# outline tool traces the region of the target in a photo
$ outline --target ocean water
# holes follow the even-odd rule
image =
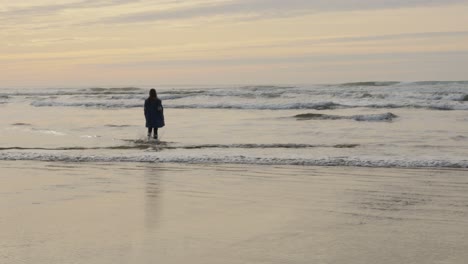
[[[237,164],[324,166],[339,166],[429,168],[468,168],[468,81],[455,82],[368,82],[326,85],[273,86],[161,86],[156,88],[165,108],[166,127],[159,130],[160,141],[147,141],[142,104],[148,93],[148,87],[46,88],[26,89],[0,88],[0,160],[26,160],[80,162],[133,162],[156,163]]]

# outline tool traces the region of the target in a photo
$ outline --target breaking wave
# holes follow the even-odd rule
[[[10,124],[13,126],[31,126],[31,124],[27,123],[23,123],[19,122],[21,123],[16,123]]]
[[[109,102],[105,101],[95,102],[66,102],[46,101],[35,101],[31,103],[32,106],[41,107],[80,107],[103,108],[131,108],[142,107],[143,104],[141,102],[139,103],[117,102]]]
[[[374,103],[344,104],[337,103],[330,101],[305,103],[307,102],[291,103],[241,103],[217,102],[181,103],[177,103],[169,101],[163,101],[165,108],[186,109],[219,109],[274,110],[292,110],[296,109],[325,110],[357,108],[370,108],[385,109],[408,108],[420,109],[443,110],[468,110],[468,104],[464,102],[442,103],[422,103],[418,104],[404,103],[399,104],[393,103],[376,104]],[[97,108],[141,108],[144,104],[140,101],[133,100],[127,101],[105,101],[83,102],[70,102],[48,101],[33,101],[30,105],[37,107],[74,107]]]
[[[412,82],[408,84],[417,85],[446,85],[455,84],[464,85],[468,85],[468,81],[418,81],[416,82]]]
[[[300,114],[293,116],[298,120],[335,120],[348,119],[358,121],[391,121],[398,116],[392,113],[388,112],[389,113],[379,114],[360,115],[346,116],[332,115],[322,114],[312,113]]]
[[[410,82],[388,81],[367,81],[363,82],[357,82],[343,83],[339,85],[344,86],[363,86],[361,87],[368,86],[385,86],[404,85],[412,85],[423,86],[444,85],[468,85],[468,81],[422,81]]]
[[[0,104],[7,104],[9,99],[11,98],[7,95],[1,95],[0,93]]]
[[[378,82],[373,81],[369,82],[360,82],[344,83],[340,85],[343,86],[390,86],[398,84],[400,84],[400,82],[391,81],[387,82]]]
[[[145,154],[133,155],[80,155],[57,153],[23,153],[19,152],[7,153],[4,152],[0,154],[0,160],[25,160],[40,161],[63,162],[133,162],[156,163],[180,163],[203,164],[244,164],[267,165],[290,165],[313,166],[340,166],[344,167],[348,166],[359,167],[383,167],[406,168],[460,168],[464,169],[468,168],[468,160],[428,160],[394,159],[346,158],[348,157],[333,157],[313,159],[301,158],[280,158],[276,157],[272,158],[263,156],[227,155],[222,156],[216,155],[182,155],[178,154],[174,155],[162,154],[157,152]]]
[[[348,108],[351,106],[342,105],[332,102],[315,102],[313,103],[295,103],[273,104],[266,103],[264,104],[258,104],[253,103],[249,104],[235,103],[216,103],[194,104],[166,104],[166,107],[184,109],[194,109],[198,108],[203,109],[239,109],[262,110],[276,110],[299,109],[303,109],[326,110],[342,108]]]
[[[167,108],[196,109],[230,109],[273,110],[296,109],[326,110],[363,107],[368,108],[418,108],[438,110],[468,110],[468,81],[448,82],[439,82],[415,82],[411,83],[397,82],[358,82],[329,85],[281,86],[194,87],[167,87],[158,89],[158,94]],[[96,108],[142,108],[143,101],[147,96],[147,89],[134,87],[114,88],[98,88],[74,89],[34,89],[17,91],[12,89],[3,91],[0,95],[0,103],[28,103],[36,107],[73,107]]]
[[[11,150],[42,150],[51,151],[96,150],[122,150],[145,149],[169,150],[184,149],[296,149],[319,148],[355,148],[360,145],[356,144],[315,145],[311,144],[204,144],[182,145],[177,145],[170,142],[162,142],[156,143],[145,140],[125,140],[132,144],[128,145],[124,145],[100,147],[58,147],[54,148],[34,147],[0,147],[0,151]]]
[[[80,91],[88,92],[88,91],[100,93],[111,92],[121,92],[138,91],[142,91],[142,88],[132,87],[124,87],[108,88],[97,87],[93,88],[81,89]]]

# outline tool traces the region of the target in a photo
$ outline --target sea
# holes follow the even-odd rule
[[[304,85],[179,85],[131,87],[29,88],[0,88],[0,161],[45,161],[50,162],[113,163],[230,164],[249,164],[269,166],[291,165],[295,166],[374,167],[397,168],[468,168],[468,81],[428,81],[424,82],[368,82]],[[147,140],[143,105],[150,88],[155,88],[163,104],[166,126],[159,129],[159,141]]]

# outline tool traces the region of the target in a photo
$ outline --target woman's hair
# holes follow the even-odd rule
[[[155,89],[150,89],[149,95],[149,99],[154,100],[157,98],[157,94]]]

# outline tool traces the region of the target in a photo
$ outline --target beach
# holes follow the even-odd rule
[[[468,264],[468,0],[349,1],[265,0],[206,0],[186,1],[164,0],[42,0],[16,1],[0,0],[0,227],[0,264]]]
[[[468,245],[468,183],[467,170],[316,167],[239,165],[201,165],[118,163],[86,163],[11,161],[2,161],[0,184],[1,231],[0,256],[1,263],[188,263],[461,263],[465,263],[468,256],[466,249]]]

